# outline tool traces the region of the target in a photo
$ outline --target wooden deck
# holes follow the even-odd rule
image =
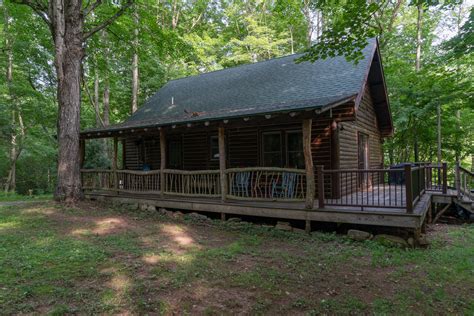
[[[327,205],[320,209],[316,200],[313,209],[307,209],[304,202],[253,201],[231,200],[224,202],[216,198],[166,196],[162,198],[159,194],[127,193],[126,192],[102,191],[85,192],[87,198],[101,200],[110,200],[123,203],[137,203],[166,208],[202,212],[212,212],[222,214],[229,214],[266,217],[309,221],[356,224],[404,228],[411,229],[420,229],[430,208],[432,195],[439,193],[428,191],[424,193],[414,206],[413,213],[408,214],[402,200],[399,207],[367,206],[349,206]],[[368,196],[370,201],[374,200],[383,201],[387,196],[377,196],[382,194],[383,190],[372,190]]]

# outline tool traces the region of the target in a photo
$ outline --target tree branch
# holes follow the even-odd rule
[[[105,28],[109,25],[111,24],[118,18],[132,5],[134,0],[127,0],[127,1],[117,12],[102,23],[94,28],[88,32],[84,34],[83,39],[83,41],[87,40],[90,37],[99,31]]]
[[[39,17],[43,19],[43,20],[50,28],[52,25],[51,18],[48,14],[48,7],[43,4],[38,0],[13,0],[13,2],[19,4],[26,5],[33,9],[33,10]]]
[[[102,4],[102,0],[96,0],[95,2],[90,5],[87,5],[84,9],[83,14],[84,18],[86,17],[99,6]]]

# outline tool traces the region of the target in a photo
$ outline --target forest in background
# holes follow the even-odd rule
[[[164,84],[172,79],[309,50],[306,58],[312,59],[341,54],[357,63],[357,53],[367,37],[379,36],[381,51],[396,133],[384,143],[386,164],[408,161],[438,161],[438,117],[441,125],[441,158],[452,166],[456,160],[461,160],[466,167],[471,167],[474,159],[474,88],[473,79],[474,13],[472,3],[459,1],[448,2],[388,0],[377,2],[360,1],[262,0],[231,1],[225,0],[178,0],[152,1],[138,0],[119,19],[94,35],[86,43],[86,55],[83,61],[81,128],[109,125],[123,120]],[[0,106],[0,187],[4,190],[26,193],[32,188],[37,193],[53,192],[55,183],[57,154],[56,126],[57,122],[56,72],[53,65],[54,48],[48,27],[30,7],[4,0],[1,5]],[[105,167],[110,164],[103,141],[94,141],[87,147],[95,165]],[[103,5],[87,17],[91,23],[115,12],[120,1],[111,1]]]

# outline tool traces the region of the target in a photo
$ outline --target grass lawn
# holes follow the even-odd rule
[[[433,245],[428,249],[407,249],[389,248],[370,241],[359,243],[328,233],[299,234],[280,231],[251,224],[213,221],[174,220],[149,211],[130,211],[105,205],[85,203],[72,210],[49,201],[0,206],[0,314],[32,313],[61,315],[74,313],[133,314],[300,314],[474,314],[474,226],[436,226],[428,233]]]

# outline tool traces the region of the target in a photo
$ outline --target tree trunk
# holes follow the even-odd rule
[[[437,156],[438,164],[441,164],[442,157],[441,144],[441,106],[438,102],[437,107]]]
[[[418,12],[417,19],[417,30],[416,51],[416,63],[415,65],[417,73],[420,70],[421,66],[421,56],[422,36],[422,25],[423,9],[423,5],[420,3],[417,7]]]
[[[303,13],[307,24],[306,35],[307,46],[308,48],[312,46],[312,42],[313,24],[312,17],[311,13],[310,2],[309,0],[304,0],[303,5],[304,5],[303,9]]]
[[[109,126],[110,124],[110,90],[108,78],[105,82],[104,86],[103,99],[103,120],[104,126]]]
[[[73,203],[82,198],[80,174],[79,136],[80,130],[80,109],[81,93],[80,89],[81,69],[81,64],[84,53],[82,40],[83,36],[82,1],[78,0],[63,1],[59,0],[50,0],[52,17],[52,27],[55,50],[55,64],[58,82],[57,89],[57,94],[59,107],[58,116],[58,173],[55,199],[69,203]]]
[[[99,79],[98,68],[97,65],[95,70],[94,87],[94,105],[96,120],[96,127],[100,127],[103,125],[101,119],[100,115],[99,96]]]
[[[135,3],[134,7],[134,11],[133,15],[135,27],[134,31],[133,50],[134,50],[132,64],[132,105],[131,112],[134,113],[138,108],[138,104],[139,82],[139,71],[138,66],[139,60],[138,53],[139,39],[138,41],[139,29],[139,18],[137,5]]]
[[[12,41],[9,35],[9,19],[8,12],[6,6],[4,7],[5,37],[5,46],[7,58],[6,80],[7,84],[9,100],[12,108],[12,114],[10,142],[10,167],[7,179],[5,185],[5,192],[16,191],[16,165],[18,154],[17,156],[16,114],[13,93],[12,89],[13,79],[13,48]]]
[[[417,17],[417,29],[416,50],[416,54],[415,69],[417,73],[420,71],[421,67],[421,57],[422,35],[422,24],[423,8],[423,4],[421,3],[417,5],[418,14]],[[417,130],[415,126],[413,130],[414,134],[414,156],[415,162],[419,162],[419,148]]]

